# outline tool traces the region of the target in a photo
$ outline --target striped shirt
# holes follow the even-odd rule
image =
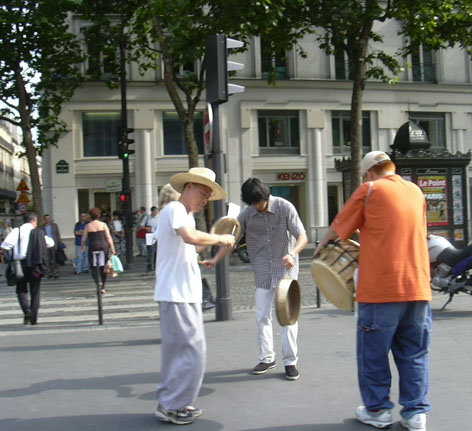
[[[289,269],[283,265],[282,260],[285,255],[293,250],[299,235],[305,233],[305,229],[293,204],[283,198],[270,196],[266,212],[260,213],[252,206],[247,207],[238,217],[242,231],[245,236],[253,271],[254,271],[256,288],[269,289],[277,287],[280,279],[285,278],[297,279],[299,267],[298,262],[298,256],[296,256],[294,266]]]

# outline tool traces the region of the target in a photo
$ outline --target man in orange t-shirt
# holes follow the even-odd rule
[[[431,295],[428,251],[426,237],[426,202],[421,190],[414,184],[395,174],[395,166],[386,153],[379,151],[374,151],[365,155],[361,164],[361,171],[367,181],[356,190],[336,217],[315,253],[316,254],[330,241],[338,238],[347,239],[359,228],[361,241],[356,299],[358,305],[357,356],[359,387],[365,405],[356,409],[356,417],[360,422],[380,428],[393,424],[391,411],[393,404],[389,398],[391,382],[391,374],[388,355],[392,351],[399,374],[402,425],[410,430],[426,431],[426,414],[432,408],[427,398],[429,390],[429,366],[428,359],[431,331]]]

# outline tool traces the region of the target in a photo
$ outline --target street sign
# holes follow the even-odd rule
[[[28,204],[23,202],[19,203],[18,204],[18,210],[22,213],[26,213],[28,210]]]
[[[19,184],[16,190],[19,191],[28,191],[30,190],[26,183],[24,179],[22,179]]]
[[[204,114],[204,126],[203,130],[204,138],[204,148],[205,154],[211,154],[213,150],[213,112],[211,104],[207,103]]]
[[[29,203],[30,201],[30,199],[26,192],[22,191],[20,194],[20,195],[17,200],[17,203]]]

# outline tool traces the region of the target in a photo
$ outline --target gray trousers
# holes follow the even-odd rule
[[[193,404],[199,393],[204,374],[206,359],[206,343],[204,331],[201,304],[160,302],[161,350],[162,354],[161,373],[161,381],[156,390],[157,401],[165,410],[182,410],[187,406]]]

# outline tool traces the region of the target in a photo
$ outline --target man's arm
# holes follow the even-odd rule
[[[298,236],[297,241],[293,250],[290,251],[283,257],[282,262],[283,263],[285,267],[290,268],[294,266],[295,265],[295,261],[296,255],[298,255],[306,246],[308,242],[308,238],[306,232],[303,232]]]
[[[217,245],[231,247],[234,245],[235,239],[233,235],[226,234],[224,235],[211,234],[207,233],[188,227],[183,227],[178,229],[177,228],[177,232],[182,238],[186,243],[198,246],[204,246]]]
[[[330,226],[327,232],[322,240],[316,249],[315,248],[314,256],[317,256],[321,251],[328,243],[329,241],[333,241],[339,237],[335,230]]]

